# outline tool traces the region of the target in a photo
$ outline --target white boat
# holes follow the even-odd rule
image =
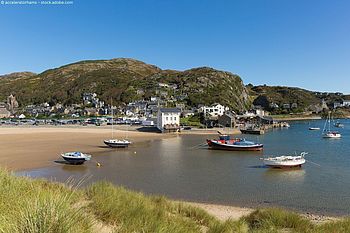
[[[266,166],[276,168],[284,168],[301,167],[306,161],[304,157],[307,153],[305,152],[303,152],[299,155],[287,155],[275,157],[272,157],[262,158],[263,161]]]
[[[322,137],[325,138],[341,138],[341,134],[340,133],[336,131],[332,131],[330,127],[331,123],[331,114],[329,111],[329,114],[324,126]],[[328,130],[327,127],[327,122],[328,124]]]
[[[340,123],[341,122],[336,122],[334,125],[335,127],[340,128],[344,128],[344,124]]]
[[[309,130],[320,130],[320,128],[318,127],[309,127]]]
[[[131,143],[131,142],[125,139],[124,140],[114,139],[110,139],[108,140],[104,140],[104,143],[109,146],[115,148],[124,148],[128,147]]]
[[[112,100],[111,102],[111,111],[112,117],[111,121],[112,129],[112,138],[110,139],[104,140],[104,143],[108,146],[114,148],[124,148],[128,147],[131,143],[132,142],[126,139],[121,139],[123,140],[118,139],[114,139],[114,122],[113,115]]]
[[[61,155],[64,160],[71,164],[73,164],[77,165],[82,164],[86,161],[89,161],[91,159],[91,155],[80,152],[68,152],[66,153],[62,153]]]

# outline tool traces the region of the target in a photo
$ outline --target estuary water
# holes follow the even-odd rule
[[[27,175],[33,177],[40,177],[63,182],[72,177],[77,180],[84,179],[84,185],[97,181],[106,180],[128,188],[150,194],[164,195],[171,198],[190,201],[250,207],[269,206],[279,206],[295,210],[334,215],[350,215],[350,120],[340,120],[346,126],[339,130],[342,134],[342,139],[323,139],[321,136],[324,120],[291,122],[291,128],[271,130],[264,135],[241,135],[248,140],[258,141],[264,144],[264,152],[238,152],[209,150],[200,144],[204,143],[206,138],[211,136],[185,135],[166,139],[149,141],[133,145],[127,149],[112,149],[106,148],[103,153],[93,154],[93,160],[81,166],[75,166],[56,163],[51,167],[19,172],[19,175]],[[260,158],[264,155],[278,155],[298,153],[303,151],[309,152],[306,164],[301,168],[284,170],[265,168]],[[308,127],[320,127],[321,131],[309,131]],[[97,161],[102,164],[101,168],[96,166]]]

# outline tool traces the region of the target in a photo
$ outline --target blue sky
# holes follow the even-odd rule
[[[119,57],[128,57],[138,59],[165,69],[183,70],[200,66],[207,66],[232,72],[240,75],[245,83],[295,86],[313,90],[326,91],[339,91],[350,94],[350,1],[296,0],[216,0],[119,0],[74,0],[74,5],[50,5],[46,6],[12,5],[0,5],[0,74],[18,71],[30,71],[39,72],[73,62],[88,59],[107,59]]]

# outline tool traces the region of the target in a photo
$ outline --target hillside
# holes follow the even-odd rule
[[[256,105],[259,105],[271,111],[274,110],[271,104],[277,104],[280,108],[285,104],[296,104],[293,111],[298,112],[306,110],[312,106],[320,106],[322,100],[322,96],[317,96],[315,92],[309,91],[304,89],[292,87],[276,86],[255,86],[249,88],[250,94],[254,99],[253,103]]]
[[[46,102],[53,104],[60,102],[65,104],[80,103],[83,92],[95,92],[102,100],[109,101],[111,97],[114,99],[115,103],[122,104],[135,100],[157,95],[163,90],[159,87],[159,83],[177,84],[178,88],[174,91],[166,90],[170,97],[187,93],[183,101],[188,105],[193,106],[200,104],[211,104],[217,102],[223,103],[236,110],[244,110],[249,106],[248,95],[247,91],[240,77],[231,73],[220,71],[210,68],[198,68],[185,71],[180,71],[162,70],[157,67],[137,60],[122,58],[108,60],[83,61],[48,70],[40,74],[22,73],[24,74],[13,79],[13,76],[3,76],[0,80],[0,100],[12,93],[16,95],[17,99],[22,106],[28,104],[36,104]]]
[[[22,78],[34,76],[37,74],[30,72],[17,72],[13,73],[4,75],[0,75],[0,79],[3,78],[11,79]]]

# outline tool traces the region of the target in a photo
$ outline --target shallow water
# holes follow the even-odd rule
[[[65,165],[57,163],[52,167],[19,172],[18,175],[28,175],[32,177],[42,177],[59,181],[66,181],[69,177],[73,177],[77,180],[84,179],[85,184],[99,180],[107,180],[119,185],[147,193],[165,195],[172,198],[184,200],[251,207],[262,206],[280,206],[296,210],[330,214],[350,214],[350,120],[342,120],[346,128],[338,130],[343,134],[343,139],[322,139],[321,131],[309,131],[308,127],[318,127],[323,128],[324,121],[303,121],[291,123],[291,128],[270,131],[264,135],[242,135],[248,139],[264,143],[264,152],[240,152],[208,150],[204,147],[196,146],[205,142],[206,136],[200,136],[190,135],[160,140],[155,140],[134,145],[127,149],[112,149],[106,148],[104,153],[93,154],[93,160],[82,166]],[[265,168],[260,159],[263,155],[279,155],[303,151],[309,152],[306,163],[303,168],[286,170]],[[97,161],[101,163],[101,167],[96,166]]]

